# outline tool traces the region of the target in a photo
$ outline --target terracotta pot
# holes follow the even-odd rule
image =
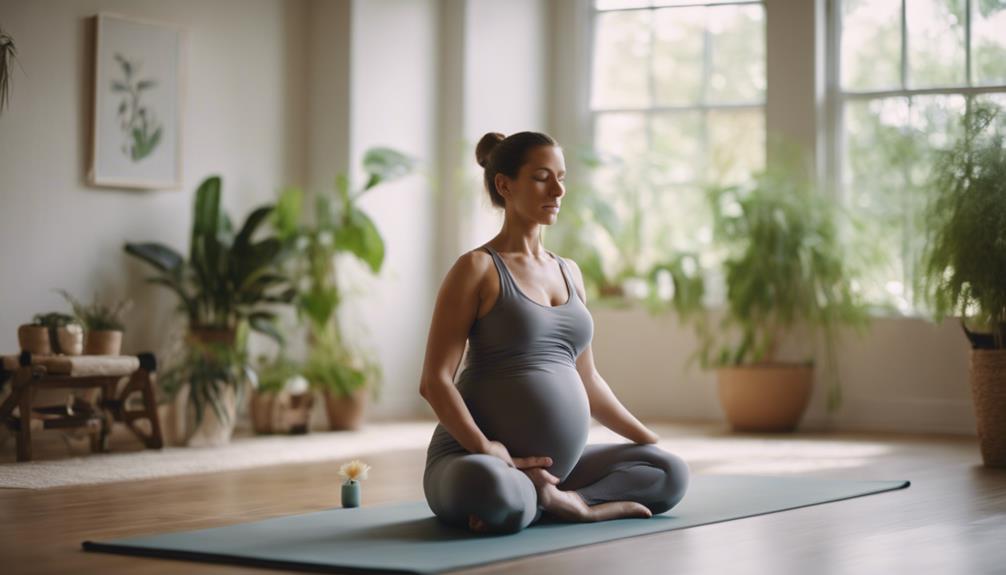
[[[813,366],[806,364],[794,364],[777,363],[718,368],[719,397],[728,421],[734,431],[755,432],[791,432],[796,428],[809,402],[813,380]]]
[[[970,379],[976,416],[977,431],[983,463],[986,467],[1001,468],[1006,467],[1006,417],[1002,417],[1006,412],[1006,350],[997,349],[993,350],[978,349],[971,352],[970,369]]]
[[[41,326],[29,324],[23,324],[18,329],[18,339],[21,350],[34,354],[47,355],[52,353],[48,330],[45,326]]]
[[[104,355],[115,356],[120,355],[123,333],[122,331],[114,330],[87,331],[84,346],[84,353],[88,355]]]
[[[82,326],[78,324],[70,324],[56,328],[56,341],[59,353],[72,356],[81,355],[84,345],[84,332]]]
[[[251,394],[250,409],[253,430],[258,434],[281,433],[300,434],[309,432],[309,420],[314,401],[312,393],[293,394],[282,392],[267,392],[261,393],[256,391]]]
[[[367,402],[368,387],[357,388],[350,396],[343,396],[326,389],[324,392],[325,404],[329,422],[330,430],[354,430],[360,427]]]

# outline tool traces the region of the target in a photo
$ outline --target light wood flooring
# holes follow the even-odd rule
[[[983,468],[975,437],[816,432],[779,436],[729,433],[722,424],[650,424],[662,437],[661,447],[682,454],[694,473],[794,474],[861,479],[908,479],[913,484],[907,489],[755,517],[632,538],[488,565],[458,573],[570,574],[705,573],[1006,573],[1006,471]],[[122,483],[31,491],[0,488],[0,573],[132,573],[143,574],[271,572],[278,571],[81,552],[80,541],[227,525],[339,506],[337,462],[323,462]],[[424,450],[377,453],[364,458],[377,471],[366,481],[363,505],[421,499]],[[39,457],[60,457],[59,444],[38,450]],[[12,441],[2,448],[12,452]]]

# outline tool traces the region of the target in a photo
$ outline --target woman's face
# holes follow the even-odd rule
[[[497,175],[497,189],[506,199],[506,208],[524,220],[549,225],[556,221],[562,199],[565,194],[564,184],[565,166],[562,150],[557,146],[539,146],[529,150],[516,178],[511,179],[501,174]]]

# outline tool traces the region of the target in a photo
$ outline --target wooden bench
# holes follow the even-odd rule
[[[156,360],[154,354],[146,353],[135,356],[88,356],[34,355],[24,352],[18,356],[3,356],[0,365],[0,383],[11,378],[12,391],[0,406],[0,419],[16,436],[18,461],[31,461],[31,420],[41,420],[41,429],[87,428],[91,434],[91,449],[95,452],[108,451],[108,436],[115,421],[123,422],[143,443],[147,448],[158,449],[164,446],[153,387],[153,382],[156,375]],[[100,389],[100,396],[95,404],[78,400],[62,405],[35,406],[33,400],[36,391],[49,388]],[[127,407],[127,401],[134,392],[141,394],[142,409]],[[146,431],[137,425],[137,420],[148,420],[150,430]],[[116,389],[123,378],[129,379],[120,392]]]

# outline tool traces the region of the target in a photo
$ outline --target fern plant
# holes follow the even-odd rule
[[[926,212],[929,234],[923,254],[922,272],[917,279],[917,293],[932,305],[937,320],[958,313],[964,330],[974,349],[1006,349],[1006,149],[999,107],[987,102],[972,102],[962,121],[962,137],[951,147],[938,153],[931,183],[932,195]]]

